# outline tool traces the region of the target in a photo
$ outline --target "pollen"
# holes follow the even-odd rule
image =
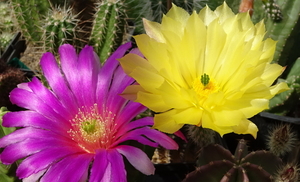
[[[220,87],[219,87],[214,79],[210,79],[209,75],[208,75],[204,73],[200,78],[195,79],[192,85],[192,88],[196,93],[200,100],[207,98],[210,94],[218,92],[220,89]]]
[[[114,129],[115,127],[114,116],[111,112],[107,111],[103,112],[98,112],[98,108],[96,103],[93,107],[88,108],[82,107],[75,116],[70,122],[72,127],[68,132],[70,136],[81,148],[90,153],[94,153],[96,149],[101,148],[108,148],[113,141]]]

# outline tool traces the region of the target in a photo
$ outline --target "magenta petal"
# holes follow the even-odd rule
[[[168,136],[165,134],[159,131],[152,129],[149,127],[142,127],[144,128],[140,128],[130,131],[122,136],[114,145],[120,144],[122,142],[129,140],[135,140],[143,144],[148,145],[153,147],[157,147],[158,144],[167,149],[178,149],[178,146],[176,142]]]
[[[177,136],[186,142],[188,142],[186,138],[183,133],[179,130],[173,134],[176,136]]]
[[[65,182],[69,181],[71,182],[86,181],[88,172],[89,165],[91,162],[93,158],[93,154],[76,154],[67,157],[58,162],[53,164],[46,173],[41,179],[40,181],[43,182]]]
[[[61,140],[61,142],[69,142],[69,146],[70,145],[74,142],[71,139],[62,135],[59,135],[50,131],[46,130],[39,129],[30,127],[25,127],[27,128],[19,129],[17,130],[12,133],[1,138],[0,139],[0,148],[2,148],[12,144],[20,142],[28,138],[35,139],[39,139],[47,141],[50,140],[57,140],[57,141]]]
[[[152,129],[148,127],[141,128],[141,131],[144,130],[143,132],[146,137],[156,142],[163,147],[167,149],[173,150],[177,150],[178,149],[178,145],[175,141],[165,134],[159,131]]]
[[[120,137],[131,130],[141,127],[152,125],[153,125],[154,122],[152,117],[144,117],[146,118],[142,118],[131,122],[129,122],[125,125],[122,125],[122,127],[118,128],[116,136],[116,138]]]
[[[50,145],[44,141],[42,140],[24,139],[24,141],[11,145],[7,146],[3,151],[0,156],[1,160],[3,164],[11,164],[15,161],[28,156],[29,155],[33,154],[42,150],[50,147]]]
[[[81,87],[82,97],[84,105],[89,107],[95,104],[96,102],[96,91],[98,75],[100,68],[100,63],[96,57],[95,59],[95,55],[91,46],[85,46],[82,50],[79,55],[78,62],[78,71],[80,72],[81,76],[78,85]]]
[[[29,177],[22,179],[22,182],[35,182],[39,180],[42,175],[46,172],[46,168],[45,170],[43,170],[29,176]]]
[[[127,159],[136,169],[145,174],[148,175],[154,174],[155,169],[153,165],[153,164],[145,153],[141,150],[137,148],[130,146],[125,145],[121,145],[117,147],[116,146],[116,150],[127,158]]]
[[[71,118],[68,108],[63,107],[61,103],[52,92],[48,89],[35,77],[34,77],[31,82],[28,83],[28,85],[38,98],[42,100],[43,102],[49,106],[57,113],[64,116],[66,118],[72,119]]]
[[[153,147],[158,147],[158,143],[155,141],[150,140],[146,137],[143,134],[144,131],[143,128],[139,128],[128,132],[124,134],[114,143],[113,143],[112,147],[115,147],[121,143],[130,140],[134,140],[139,142],[139,143]]]
[[[49,106],[40,99],[33,93],[22,89],[16,88],[10,92],[10,98],[12,102],[13,103],[21,107],[35,111],[42,114],[47,117],[53,120],[66,121],[61,123],[63,125],[68,126],[69,123],[65,119],[63,116],[57,113]]]
[[[124,104],[128,102],[127,100],[120,96],[120,95],[124,90],[127,86],[131,85],[134,81],[133,79],[125,74],[121,66],[117,66],[119,67],[115,70],[114,77],[112,78],[112,82],[110,88],[107,98],[107,107],[110,108],[111,111],[118,114],[118,113],[124,105]]]
[[[107,155],[107,157],[109,162],[107,168],[101,181],[102,182],[126,182],[126,173],[125,166],[124,164],[122,155],[116,150],[108,150]]]
[[[94,161],[91,169],[91,173],[90,177],[89,182],[98,182],[102,179],[103,179],[104,174],[106,170],[108,163],[107,155],[107,151],[103,149],[98,149],[96,152]]]
[[[69,145],[70,147],[73,146],[70,142],[63,140],[59,138],[49,138],[51,137],[44,139],[40,139],[24,138],[23,141],[7,146],[3,151],[0,156],[1,160],[4,164],[10,164],[14,162],[19,159],[26,157],[30,155],[51,147],[53,146],[57,146],[62,145],[62,146]],[[74,152],[76,148],[74,147]]]
[[[69,88],[70,87],[61,73],[60,69],[58,66],[54,56],[50,53],[46,53],[42,56],[41,61],[41,67],[46,78],[50,86],[56,95],[61,101],[65,107],[72,111],[76,111],[77,112],[78,105],[77,105],[75,97]],[[79,75],[78,74],[75,70],[74,73],[75,75]],[[71,68],[69,72],[72,72]],[[75,81],[76,79],[78,77],[75,77]],[[63,64],[65,63],[60,63]]]
[[[69,86],[71,89],[74,95],[75,98],[76,96],[76,101],[79,107],[82,106],[82,103],[78,103],[81,101],[81,97],[82,89],[80,85],[78,83],[82,75],[79,73],[78,68],[78,59],[76,51],[74,47],[68,44],[63,44],[65,45],[60,46],[59,50],[61,66],[63,72],[65,76]]]
[[[5,127],[33,127],[51,130],[54,132],[65,132],[69,129],[62,126],[64,126],[62,123],[46,118],[42,115],[36,112],[32,111],[20,111],[18,112],[10,112],[6,113],[3,117],[3,121],[2,125]]]
[[[60,146],[56,147],[52,146],[55,148],[49,148],[40,152],[36,153],[22,161],[22,162],[19,166],[16,173],[19,178],[25,178],[40,171],[45,169],[54,162],[68,155],[75,154],[76,152],[80,152],[81,151],[76,151],[76,148],[72,147],[64,146]]]
[[[138,55],[141,57],[145,57],[144,56],[140,51],[138,48],[135,48],[131,50],[130,53]]]
[[[98,79],[96,96],[98,104],[99,103],[105,103],[105,99],[106,100],[109,87],[110,87],[114,72],[119,64],[120,63],[116,60],[122,57],[131,46],[131,43],[127,43],[122,45],[107,59],[107,60],[100,71]]]
[[[131,120],[139,114],[145,111],[147,108],[141,104],[137,102],[135,102],[129,101],[124,107],[120,114],[118,115],[117,119],[116,119],[119,126],[121,126],[127,122],[131,121]],[[153,123],[152,124],[153,126]]]

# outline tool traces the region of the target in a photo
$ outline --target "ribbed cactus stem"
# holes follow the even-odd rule
[[[112,1],[114,0],[105,0],[97,5],[97,12],[96,12],[90,39],[90,44],[92,45],[99,56],[101,62],[104,62],[108,57],[118,46],[122,44],[124,36],[126,35],[125,30],[125,26],[126,20],[125,22],[126,15],[124,6],[122,1],[118,0]]]
[[[15,17],[21,30],[22,30],[23,36],[29,41],[35,42],[40,40],[42,33],[43,32],[39,29],[40,25],[41,15],[37,8],[37,4],[36,1],[38,0],[31,0],[27,1],[23,0],[11,0],[11,3],[14,11]]]
[[[270,106],[269,104],[270,109],[269,111],[274,113],[281,114],[286,114],[295,108],[297,104],[295,101],[299,100],[300,88],[300,76],[299,72],[300,66],[300,58],[298,58],[294,63],[288,74],[286,79],[285,80],[281,79],[278,80],[281,82],[286,82],[290,88],[290,90],[281,93],[273,97],[270,101]]]
[[[273,176],[277,171],[277,167],[281,166],[282,162],[280,158],[269,152],[263,150],[252,152],[248,154],[246,142],[242,139],[238,144],[234,157],[229,151],[225,149],[221,146],[216,144],[205,147],[200,151],[199,161],[200,167],[194,171],[188,174],[183,182],[208,181],[214,181],[227,182],[232,181],[245,182],[254,181],[273,182]]]
[[[194,12],[194,10],[198,12],[198,11],[204,7],[205,7],[207,1],[205,0],[174,0],[173,3],[191,13],[193,10]]]
[[[266,6],[267,13],[270,17],[266,22],[267,36],[277,41],[276,51],[274,57],[274,61],[284,66],[288,65],[287,64],[287,60],[290,51],[294,43],[293,41],[287,41],[295,27],[295,26],[299,20],[300,8],[300,1],[280,1],[276,2],[273,0],[269,0],[270,7]]]
[[[43,38],[44,44],[44,50],[54,52],[59,49],[57,48],[61,45],[66,43],[70,44],[74,44],[74,43],[76,39],[76,23],[79,21],[76,19],[76,15],[72,15],[72,9],[70,8],[65,8],[67,7],[62,8],[58,7],[59,8],[53,8],[46,20],[44,27],[44,34]]]

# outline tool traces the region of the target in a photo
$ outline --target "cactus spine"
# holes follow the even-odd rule
[[[188,132],[188,136],[192,139],[193,142],[197,144],[197,146],[202,148],[203,147],[207,146],[207,145],[215,143],[215,138],[216,132],[212,130],[207,128],[202,128],[200,125],[200,127],[192,125],[188,125],[187,128]]]
[[[275,176],[274,181],[277,182],[297,182],[299,179],[299,170],[300,172],[299,166],[294,164],[290,164],[288,163],[279,170]]]
[[[11,3],[14,10],[16,20],[17,20],[19,27],[22,31],[23,35],[27,40],[32,42],[36,42],[40,41],[42,35],[42,31],[40,29],[40,25],[42,17],[47,9],[50,7],[44,2],[46,1],[31,0],[27,1],[19,0],[11,0]]]
[[[126,15],[124,7],[123,2],[119,0],[105,0],[100,3],[97,6],[98,11],[95,13],[95,17],[93,27],[90,38],[90,43],[98,54],[101,62],[104,62],[113,51],[123,42],[123,38],[125,34],[125,27],[126,20],[125,22]]]
[[[59,46],[66,43],[75,45],[76,33],[76,27],[78,20],[76,19],[76,15],[72,15],[72,9],[68,8],[67,10],[66,7],[62,8],[58,7],[59,8],[53,8],[45,22],[44,28],[44,32],[43,37],[44,47],[46,51],[56,52],[57,51]]]
[[[287,125],[280,125],[272,129],[269,133],[269,135],[267,141],[267,145],[270,151],[271,152],[276,155],[280,157],[281,157],[290,152],[291,152],[296,145],[297,139],[295,132],[292,131],[290,125],[286,124]]]

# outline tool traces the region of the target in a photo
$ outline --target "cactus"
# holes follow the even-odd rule
[[[278,171],[274,178],[275,180],[273,181],[278,182],[297,182],[299,178],[299,173],[300,169],[298,165],[294,164],[289,164],[289,163],[285,165],[280,169]]]
[[[45,21],[43,38],[44,46],[43,46],[46,51],[56,52],[57,51],[59,46],[66,43],[75,45],[76,35],[77,31],[76,31],[78,19],[76,19],[76,15],[72,15],[72,9],[70,8],[66,9],[66,7],[62,8],[58,7],[52,9],[49,14]]]
[[[275,127],[271,130],[270,131],[267,140],[267,144],[268,148],[270,151],[271,152],[277,156],[281,157],[291,152],[296,145],[297,139],[295,132],[294,133],[291,129],[291,126],[287,124],[283,125],[280,125],[276,127]]]
[[[179,7],[181,7],[187,11],[191,13],[195,10],[195,11],[199,12],[198,11],[204,7],[205,7],[205,6],[208,1],[209,0],[174,0],[173,3],[175,4]]]
[[[9,4],[4,2],[0,2],[0,40],[0,57],[4,51],[12,38],[13,38],[14,34],[14,26],[12,18],[12,14],[9,8]]]
[[[192,125],[188,125],[187,127],[188,133],[189,138],[191,138],[193,142],[197,144],[197,146],[202,148],[203,147],[207,146],[207,145],[215,143],[215,138],[216,132],[212,130],[207,128],[202,128],[200,125],[200,127]]]
[[[297,44],[297,42],[294,42],[293,37],[299,34],[299,30],[300,26],[299,21],[300,15],[300,1],[283,1],[283,0],[276,2],[270,0],[270,3],[274,3],[277,8],[277,13],[281,8],[281,16],[279,15],[274,15],[274,18],[268,18],[266,21],[267,36],[277,41],[276,51],[274,57],[274,61],[282,65],[286,65],[290,66],[299,56],[299,52],[297,57],[293,60],[289,60],[289,54],[293,46]],[[279,16],[280,18],[275,19]]]
[[[300,88],[300,76],[299,72],[300,66],[300,58],[298,58],[290,70],[287,76],[287,79],[279,79],[279,82],[283,81],[287,83],[290,88],[291,89],[287,91],[279,94],[270,100],[270,107],[269,112],[271,112],[284,115],[285,114],[286,114],[292,110],[297,106],[297,102],[294,102],[299,100]]]
[[[40,28],[40,24],[43,17],[41,16],[45,15],[46,11],[49,7],[49,4],[47,7],[47,2],[45,1],[31,0],[27,1],[21,0],[11,0],[11,4],[13,8],[16,20],[17,20],[19,28],[21,29],[24,37],[29,41],[36,42],[41,40],[42,32]]]
[[[167,0],[151,0],[153,1],[145,0],[125,0],[125,4],[127,8],[128,17],[133,20],[136,28],[136,33],[142,33],[144,32],[143,27],[142,18],[145,18],[152,21],[160,22],[164,14],[166,14],[171,5],[171,2],[191,13],[194,10],[198,11],[204,7],[207,2],[210,2],[207,0],[173,0],[175,1]]]
[[[242,138],[239,142],[234,155],[231,154],[230,151],[225,149],[221,146],[217,144],[211,145],[205,147],[200,151],[200,155],[199,162],[200,167],[195,170],[187,175],[183,182],[208,181],[213,182],[226,181],[235,182],[258,181],[271,182],[273,179],[273,175],[277,172],[277,168],[281,166],[282,162],[280,158],[269,152],[263,150],[252,152],[248,154],[246,143]]]
[[[99,56],[101,62],[104,62],[113,51],[123,42],[123,38],[125,34],[125,27],[126,20],[125,22],[126,15],[123,2],[119,0],[105,0],[97,4],[94,22],[93,27],[90,38],[90,43],[94,48],[96,52]]]
[[[8,32],[4,32],[0,33],[0,57],[10,42],[14,35],[12,33]]]

